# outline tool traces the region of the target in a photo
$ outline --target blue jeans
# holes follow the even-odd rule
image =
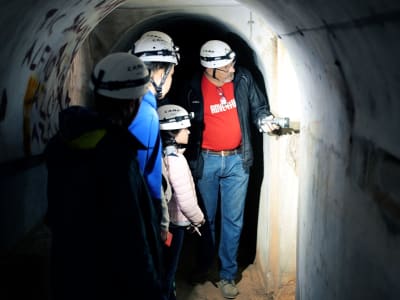
[[[244,169],[242,165],[242,154],[224,156],[203,152],[204,168],[202,178],[197,181],[199,191],[204,205],[212,236],[213,242],[215,245],[215,219],[218,206],[219,192],[221,203],[220,211],[221,213],[221,222],[220,241],[218,253],[221,264],[221,268],[219,274],[221,279],[234,280],[238,269],[237,260],[238,247],[243,224],[244,209],[248,183],[249,175]]]

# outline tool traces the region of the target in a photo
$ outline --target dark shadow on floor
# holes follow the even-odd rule
[[[49,299],[48,295],[49,287],[48,283],[49,273],[49,251],[50,233],[46,227],[41,224],[34,228],[31,232],[27,234],[27,238],[20,242],[13,250],[8,253],[2,254],[0,258],[0,300],[38,299],[43,300]]]

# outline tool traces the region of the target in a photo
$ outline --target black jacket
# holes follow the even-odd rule
[[[136,149],[140,146],[135,138],[125,129],[115,126],[84,108],[72,107],[61,112],[60,117],[60,131],[48,144],[45,152],[48,171],[48,220],[52,235],[51,258],[51,275],[52,299],[135,299],[138,294],[146,294],[152,299],[161,299],[160,281],[162,272],[161,257],[161,243],[159,225],[149,193],[140,172],[136,159]]]
[[[258,88],[251,74],[247,69],[239,67],[235,67],[235,76],[233,81],[234,87],[234,92],[240,124],[242,135],[243,166],[248,172],[253,162],[253,153],[251,139],[251,123],[258,127],[258,120],[270,115],[268,99],[266,95]],[[201,153],[202,135],[204,127],[204,116],[203,99],[201,91],[201,83],[202,73],[197,73],[185,89],[185,94],[181,100],[181,105],[185,107],[189,112],[194,112],[194,117],[190,130],[191,132],[189,140],[188,148],[185,153],[192,171],[194,178],[201,178],[203,170],[203,163]]]

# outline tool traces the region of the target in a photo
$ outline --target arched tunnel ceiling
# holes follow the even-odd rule
[[[190,1],[182,1],[178,0],[166,1],[126,0],[121,7],[132,8],[151,8],[155,9],[170,8],[178,9],[183,6],[187,7],[206,6],[233,6],[244,5],[252,9],[265,17],[265,21],[271,26],[277,34],[284,35],[302,30],[306,31],[312,29],[325,27],[328,24],[355,22],[361,22],[366,19],[374,19],[379,23],[379,16],[384,16],[387,12],[400,9],[400,3],[397,1],[390,1],[368,0],[362,2],[342,0],[334,1],[335,2],[322,0],[312,1],[282,1],[266,0],[260,1],[250,0],[236,1],[232,0],[204,1],[199,2],[194,0]]]
[[[174,83],[167,97],[176,98],[177,91],[183,82],[181,80],[187,79],[190,74],[201,68],[199,61],[199,49],[204,42],[210,39],[220,39],[225,41],[235,50],[237,57],[237,64],[246,66],[256,78],[260,88],[265,91],[265,80],[260,69],[257,65],[257,56],[255,52],[243,37],[241,32],[237,32],[234,28],[214,17],[210,16],[192,13],[173,12],[169,13],[165,13],[147,18],[138,24],[133,24],[133,26],[122,34],[119,37],[106,51],[97,57],[103,57],[107,52],[127,51],[131,48],[134,41],[144,32],[148,30],[160,30],[168,34],[173,38],[174,42],[179,48],[181,61],[178,68],[175,69],[174,78]],[[124,16],[118,14],[114,15],[110,14],[112,20],[104,24],[100,23],[98,28],[94,30],[97,35],[101,35],[104,29],[111,26],[115,20]]]
[[[304,90],[305,107],[315,107],[312,98],[315,93],[312,83],[315,78],[346,76],[343,80],[345,86],[336,86],[336,92],[349,94],[348,80],[355,79],[355,84],[361,84],[366,80],[366,72],[358,73],[356,68],[349,67],[354,63],[364,67],[364,62],[373,63],[377,69],[394,68],[389,59],[396,56],[398,45],[394,43],[393,31],[384,29],[390,28],[391,22],[395,22],[400,6],[399,1],[377,1],[371,0],[362,2],[339,0],[334,2],[318,1],[270,1],[223,1],[219,2],[203,1],[201,5],[230,5],[234,6],[242,4],[249,7],[263,17],[288,48],[294,61],[303,64],[297,70],[299,77],[303,80],[302,85],[309,90]],[[19,9],[21,1],[8,2],[3,11],[11,12],[1,19],[2,28],[8,29],[2,32],[3,40],[7,40],[1,50],[3,56],[23,67],[7,73],[6,66],[2,67],[1,80],[7,86],[12,86],[14,82],[21,81],[26,82],[33,71],[43,74],[49,85],[55,86],[61,83],[72,59],[86,37],[97,24],[117,7],[144,7],[157,11],[162,11],[168,8],[179,10],[188,4],[196,6],[196,2],[176,1],[84,1],[78,0],[72,3],[61,1],[50,1],[37,4],[33,1],[24,3],[26,10]],[[357,105],[362,99],[338,95],[339,101],[346,101],[343,105],[347,107],[344,114],[348,115],[349,122],[353,122],[356,115],[352,111],[356,106],[365,109],[369,106]],[[23,140],[18,136],[24,131],[19,127],[4,143],[2,159],[20,155],[19,151],[8,149],[8,145],[13,144],[15,139]],[[371,140],[376,137],[385,148],[392,148],[393,154],[400,150],[379,134],[379,130],[370,133]],[[380,76],[373,81],[371,86],[378,90],[378,84],[390,86],[395,84],[393,75],[384,77]],[[24,89],[16,89],[8,88],[6,96],[11,99],[24,99]],[[384,131],[393,132],[394,126],[383,118],[378,121]],[[7,108],[14,114],[21,110],[16,101],[11,101]],[[372,50],[365,47],[375,36],[382,41]],[[363,32],[363,27],[374,26],[376,31]],[[52,65],[57,65],[55,78],[46,72],[52,72]],[[5,128],[11,121],[4,112]],[[369,121],[367,117],[361,120],[360,126]],[[380,52],[385,53],[390,51],[389,55],[378,57]],[[387,101],[393,101],[390,89]],[[355,48],[351,50],[346,46],[351,43]],[[327,81],[322,81],[327,85],[332,84]],[[13,22],[13,20],[24,20],[21,22]],[[376,102],[372,96],[371,101]]]
[[[294,62],[299,66],[297,70],[298,76],[303,81],[305,102],[302,107],[313,108],[311,118],[333,118],[329,108],[333,101],[316,103],[313,99],[316,92],[313,86],[316,77],[322,80],[321,93],[327,93],[337,94],[338,101],[343,101],[343,111],[339,114],[344,114],[347,119],[343,126],[355,127],[356,117],[361,117],[360,127],[365,126],[369,118],[362,119],[363,113],[355,114],[355,107],[364,110],[363,99],[353,96],[348,82],[354,80],[355,85],[361,85],[367,78],[361,78],[354,65],[362,66],[366,61],[373,64],[377,64],[375,68],[384,69],[391,65],[389,60],[377,59],[377,53],[391,51],[390,57],[395,57],[397,45],[390,46],[386,44],[390,39],[391,31],[384,31],[384,26],[390,26],[391,22],[395,21],[398,14],[392,12],[400,10],[400,1],[386,1],[368,0],[363,2],[342,0],[328,2],[322,0],[306,1],[274,1],[270,0],[262,1],[202,1],[200,6],[197,1],[166,1],[164,2],[127,0],[120,7],[157,10],[161,12],[170,9],[183,12],[186,5],[193,8],[204,6],[216,6],[220,5],[233,6],[244,5],[263,17],[265,21],[288,48]],[[378,45],[374,53],[364,46],[374,37],[362,30],[371,26],[375,27],[377,31],[373,33],[380,37],[384,42]],[[392,153],[398,151],[399,146],[395,146],[377,131],[367,133],[369,139],[378,139],[383,147],[392,149]],[[393,85],[393,77],[385,77],[379,76],[373,83],[375,90],[380,85]],[[342,77],[342,81],[335,88],[329,77],[337,78]],[[381,124],[385,130],[393,131],[393,127],[382,119]],[[351,43],[354,49],[350,51],[345,50]],[[336,138],[335,133],[329,133],[332,140]],[[321,110],[329,115],[325,117]],[[320,110],[323,105],[327,107]],[[186,28],[189,33],[191,28]],[[296,63],[301,62],[302,66]],[[364,71],[361,77],[365,76]],[[355,128],[362,131],[362,128]]]
[[[200,2],[197,0],[188,0],[184,1],[180,0],[156,1],[152,0],[153,1],[142,0],[136,1],[138,0],[128,0],[124,2],[123,6],[129,8],[151,8],[153,9],[162,7],[175,8],[179,8],[179,6],[191,7],[208,6],[227,6],[238,5],[240,1],[230,0],[203,0]]]

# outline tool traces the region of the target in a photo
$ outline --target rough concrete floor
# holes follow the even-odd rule
[[[27,239],[25,240],[10,254],[0,256],[0,300],[6,300],[33,299],[48,300],[48,284],[49,250],[50,236],[46,227],[40,225],[29,234]],[[190,283],[189,279],[193,271],[192,264],[193,266],[193,246],[189,237],[184,245],[182,256],[177,275],[177,300],[215,300],[224,299],[216,285],[218,280],[218,272],[216,268],[211,275],[210,280],[196,284]],[[240,292],[236,300],[294,300],[294,285],[283,291],[280,296],[276,295],[267,295],[260,276],[256,268],[253,264],[245,263],[246,259],[239,260],[239,276],[237,280],[237,286]]]
[[[177,292],[177,300],[220,300],[225,299],[217,286],[218,282],[218,267],[216,266],[212,269],[208,279],[196,284],[190,283],[190,278],[194,270],[193,265],[193,249],[196,245],[190,238],[186,236],[184,247],[182,251],[182,255],[176,278]],[[278,295],[267,294],[261,275],[254,264],[250,263],[254,260],[252,254],[247,251],[249,247],[240,247],[238,256],[239,268],[238,277],[236,281],[239,292],[239,295],[235,298],[238,300],[295,300],[295,284],[291,285],[280,291]]]

